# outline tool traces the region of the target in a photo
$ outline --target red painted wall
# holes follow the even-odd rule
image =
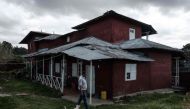
[[[96,92],[96,96],[97,94],[100,98],[101,94],[101,91],[106,91],[107,93],[108,100],[109,99],[113,98],[112,97],[112,75],[113,71],[111,70],[112,66],[112,62],[114,61],[111,60],[106,60],[102,61],[98,61],[94,62],[95,68],[95,74],[96,72],[95,77]]]
[[[104,20],[100,22],[98,22],[87,27],[88,36],[89,35],[90,35],[101,39],[109,42],[112,42],[112,19],[110,18],[105,20]]]
[[[113,97],[116,96],[124,95],[140,91],[150,90],[157,89],[166,88],[170,88],[171,86],[171,54],[167,52],[161,52],[151,51],[153,52],[148,52],[148,54],[151,58],[155,60],[156,61],[150,62],[138,62],[137,65],[137,79],[132,81],[125,81],[125,64],[130,63],[134,63],[136,62],[124,61],[115,61],[113,64]]]
[[[167,88],[171,87],[171,76],[172,70],[171,65],[172,61],[172,57],[170,53],[164,52],[153,51],[149,52],[149,57],[150,57],[155,60],[154,62],[150,62],[149,67],[150,65],[151,79],[151,89]]]
[[[141,32],[142,34],[141,30],[141,26],[132,22],[128,22],[120,20],[114,19],[112,19],[112,40],[115,44],[115,42],[119,42],[125,40],[129,40],[129,28],[134,28],[135,30],[135,32],[136,38],[140,38],[141,36]]]
[[[84,38],[86,37],[93,36],[106,41],[114,43],[125,40],[128,40],[129,38],[129,28],[135,28],[136,36],[136,38],[140,38],[141,36],[141,26],[132,22],[128,22],[120,20],[118,20],[115,18],[109,18],[105,19],[100,22],[100,21],[88,26],[86,29],[77,31],[72,33],[67,36],[64,36],[55,40],[49,41],[41,41],[36,43],[37,49],[50,48],[52,48],[57,47],[62,45],[67,44],[66,39],[68,37],[70,37],[70,43]]]
[[[137,79],[135,80],[129,81],[125,81],[125,64],[130,63],[134,63],[136,62],[124,61],[118,61],[120,60],[113,62],[113,78],[112,76],[113,82],[113,97],[115,96],[119,96],[128,94],[144,90],[148,90],[150,85],[149,82],[150,84],[150,76],[149,67],[147,66],[148,62],[147,63],[143,62],[145,63],[137,63]]]
[[[141,26],[138,24],[136,24],[132,22],[128,22],[120,20],[118,20],[115,18],[109,18],[100,22],[98,22],[95,24],[93,24],[88,27],[87,28],[88,34],[99,38],[106,41],[114,43],[125,40],[128,40],[129,38],[129,28],[134,28],[136,33],[136,38],[140,38],[141,36],[141,32],[142,34]]]

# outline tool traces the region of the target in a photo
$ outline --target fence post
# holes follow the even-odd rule
[[[44,67],[44,56],[43,59],[43,75],[42,79],[43,77],[42,84],[44,84],[44,72],[45,74]]]
[[[30,63],[31,65],[31,79],[33,79],[32,76],[33,78],[32,71],[32,66],[33,68],[32,62],[32,58]]]
[[[36,59],[36,81],[38,79],[37,74],[38,76],[38,63]]]
[[[51,71],[50,80],[51,82],[50,87],[52,87],[53,83],[53,59],[51,55]]]

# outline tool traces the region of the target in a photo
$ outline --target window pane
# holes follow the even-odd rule
[[[125,78],[126,82],[128,80],[136,80],[137,66],[136,64],[126,64],[125,67]]]

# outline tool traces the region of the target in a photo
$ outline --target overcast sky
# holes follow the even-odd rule
[[[91,19],[101,15],[105,12],[109,10],[113,10],[119,13],[124,15],[141,21],[150,24],[157,30],[158,34],[150,36],[150,40],[154,41],[174,47],[180,48],[184,45],[190,42],[190,0],[183,0],[183,2],[180,0],[0,0],[0,7],[0,41],[6,41],[10,42],[15,45],[19,43],[29,31],[40,31],[53,33],[62,34],[72,31],[71,27]]]

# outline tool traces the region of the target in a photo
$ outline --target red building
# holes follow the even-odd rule
[[[89,93],[94,96],[100,96],[101,91],[106,91],[109,99],[120,96],[126,95],[137,92],[165,88],[170,88],[172,84],[172,61],[181,51],[177,49],[141,38],[144,36],[152,35],[157,33],[155,29],[150,25],[125,16],[119,14],[113,11],[109,11],[98,17],[73,27],[75,31],[62,35],[31,31],[20,43],[24,44],[28,44],[28,54],[24,56],[27,60],[31,62],[31,78],[42,82],[42,83],[61,90],[65,95],[77,90],[77,77],[82,73],[86,73]],[[176,79],[179,76],[174,75]],[[176,85],[177,81],[175,81]]]

